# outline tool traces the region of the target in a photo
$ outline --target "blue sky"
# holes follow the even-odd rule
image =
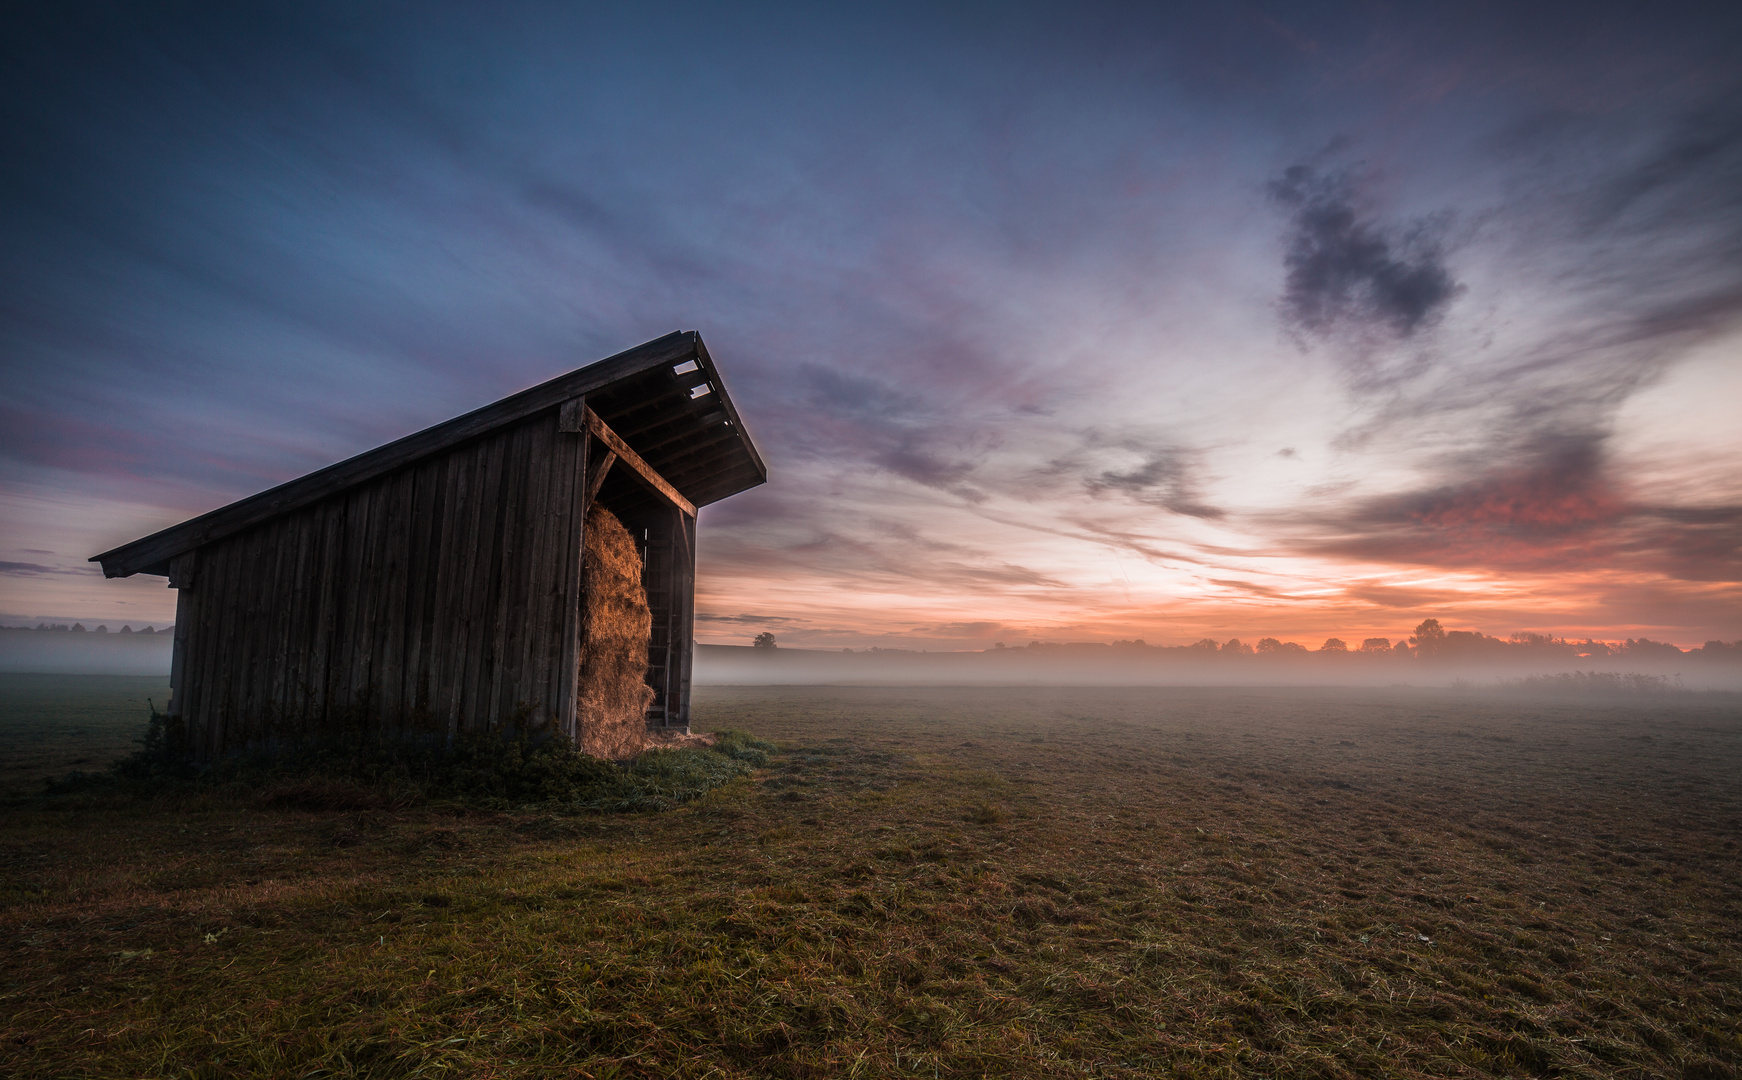
[[[0,614],[167,622],[174,605],[160,578],[103,582],[87,556],[677,328],[702,331],[771,467],[771,484],[702,512],[701,639],[738,642],[765,628],[793,645],[981,648],[995,640],[1398,635],[1425,616],[1463,627],[1699,641],[1742,636],[1742,88],[1742,17],[1732,5],[1032,5],[827,7],[69,4],[46,7],[7,36],[0,152]]]

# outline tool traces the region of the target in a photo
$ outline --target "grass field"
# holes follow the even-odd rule
[[[106,675],[53,675],[0,673],[0,796],[41,791],[45,778],[75,770],[98,771],[112,760],[131,751],[149,713],[149,701],[166,708],[170,690],[167,678]]]
[[[319,813],[266,807],[237,794],[145,803],[110,795],[14,800],[0,826],[0,1074],[19,1076],[1266,1076],[1736,1076],[1742,1065],[1742,719],[1735,703],[1526,704],[1397,691],[850,689],[809,687],[698,690],[698,728],[746,728],[783,748],[756,776],[665,814],[571,816],[420,808]],[[0,759],[83,754],[9,714]],[[98,716],[67,697],[60,716]]]

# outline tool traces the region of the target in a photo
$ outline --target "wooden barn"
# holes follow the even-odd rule
[[[560,732],[586,748],[592,718],[583,695],[591,639],[587,560],[589,511],[608,510],[633,540],[645,594],[646,692],[635,686],[648,729],[688,731],[697,508],[766,482],[766,469],[698,333],[679,331],[407,437],[94,557],[108,577],[162,574],[178,592],[170,712],[181,719],[195,755],[210,759],[266,740],[362,726],[387,732]]]

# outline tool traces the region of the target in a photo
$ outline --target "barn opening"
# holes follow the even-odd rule
[[[211,758],[266,743],[348,728],[454,737],[463,731],[561,735],[601,757],[632,755],[650,732],[688,731],[697,509],[766,481],[766,468],[699,334],[681,331],[636,347],[480,409],[94,557],[109,577],[160,573],[179,594],[169,712],[183,722],[196,756]]]

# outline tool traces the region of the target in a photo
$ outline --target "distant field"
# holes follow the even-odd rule
[[[132,749],[132,741],[141,736],[149,718],[148,698],[162,708],[167,705],[169,690],[167,677],[100,675],[49,675],[0,673],[0,795],[39,790],[45,777],[78,769],[95,770]]]
[[[704,688],[697,728],[743,727],[784,748],[758,776],[666,814],[609,816],[416,808],[337,813],[268,808],[246,792],[154,803],[91,796],[15,802],[0,820],[0,1072],[9,1075],[766,1077],[904,1076],[1183,1077],[1526,1076],[1735,1078],[1742,1059],[1742,714],[1723,700],[1561,705],[1387,691],[796,688]]]

